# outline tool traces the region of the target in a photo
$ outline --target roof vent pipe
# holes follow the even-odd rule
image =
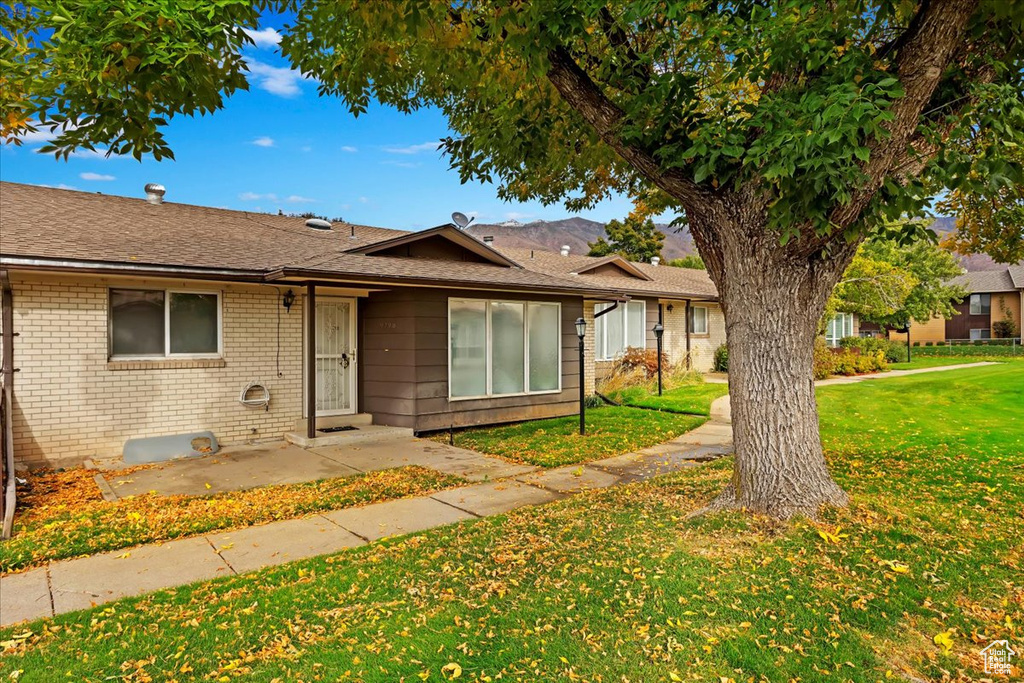
[[[356,238],[355,229],[355,225],[351,225],[350,228],[350,239],[354,239]]]
[[[154,205],[162,204],[166,190],[163,185],[156,183],[147,183],[144,187],[147,202]]]
[[[560,250],[560,255],[564,257],[565,257],[569,256],[570,250],[570,246],[568,245],[563,245]]]
[[[494,236],[492,235],[487,235],[482,238],[482,239],[484,243],[488,245],[492,245],[494,242]]]
[[[658,266],[660,263],[661,258],[657,256],[651,258],[651,265],[654,266]]]

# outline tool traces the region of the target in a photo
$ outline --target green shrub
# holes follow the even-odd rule
[[[726,345],[722,344],[714,350],[713,363],[713,369],[717,372],[728,372],[728,349]]]
[[[840,347],[844,349],[854,349],[863,354],[874,354],[878,352],[882,353],[887,362],[898,362],[904,357],[903,344],[896,341],[891,341],[885,338],[857,337],[846,337],[840,340]]]
[[[819,337],[815,339],[813,359],[813,367],[814,379],[818,380],[825,379],[831,375],[835,374],[835,356],[827,345],[823,337]]]
[[[892,344],[886,340],[866,338],[846,338],[841,340],[839,348],[829,348],[822,337],[815,341],[814,358],[814,379],[824,379],[831,375],[855,375],[882,371],[888,368],[887,355],[892,349]]]

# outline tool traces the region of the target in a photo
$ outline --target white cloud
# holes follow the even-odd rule
[[[360,196],[358,199],[359,202],[365,204],[370,202],[369,198],[365,196]]]
[[[389,161],[385,161],[381,164],[388,165],[403,168],[415,168],[423,165],[419,162],[411,162]]]
[[[309,152],[312,151],[312,146],[307,145],[301,147],[301,151],[305,152]]]
[[[309,198],[298,195],[291,195],[286,197],[285,201],[291,203],[312,203],[318,201],[312,198]]]
[[[346,145],[339,148],[344,152],[351,153],[355,153],[358,151],[357,147],[348,145]]]
[[[277,201],[277,196],[272,193],[263,194],[251,192],[244,192],[239,194],[239,199],[246,201],[255,201],[263,199],[270,201]]]
[[[256,48],[267,48],[276,46],[281,42],[282,36],[278,31],[270,27],[259,29],[260,30],[242,29],[245,33],[254,43]]]
[[[427,152],[437,151],[442,142],[438,141],[431,141],[423,143],[401,147],[402,146],[395,146],[385,147],[384,151],[388,153],[395,154],[412,155]]]
[[[90,172],[83,172],[79,174],[80,178],[87,181],[112,181],[116,179],[115,176]]]
[[[517,220],[532,219],[535,214],[512,211],[505,213],[505,218],[509,220]]]
[[[267,136],[262,136],[253,140],[251,144],[262,147],[273,147],[275,143],[271,137]]]
[[[298,83],[307,80],[301,73],[286,67],[275,67],[253,59],[246,59],[246,64],[252,77],[252,82],[259,88],[278,96],[289,98],[300,95],[302,91]]]

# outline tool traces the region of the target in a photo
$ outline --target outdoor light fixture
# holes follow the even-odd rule
[[[669,303],[667,306],[667,310],[670,314],[673,311],[674,307],[672,303]]]
[[[579,386],[580,420],[579,431],[580,435],[586,435],[585,422],[585,388],[584,384],[585,370],[584,347],[584,339],[586,331],[586,320],[581,317],[576,319],[575,323],[578,339],[579,361]]]
[[[283,296],[282,303],[286,311],[290,312],[290,307],[295,303],[296,296],[290,288]]]
[[[653,332],[656,338],[657,350],[657,362],[658,384],[658,395],[661,396],[663,388],[662,383],[662,339],[664,331],[664,328],[660,321],[653,326]]]

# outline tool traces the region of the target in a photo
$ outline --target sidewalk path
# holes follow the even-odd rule
[[[687,468],[732,452],[731,406],[727,395],[712,402],[710,421],[673,440],[634,453],[548,470],[534,470],[419,497],[407,498],[240,529],[187,538],[59,562],[25,572],[0,577],[0,626],[77,610],[126,597],[248,571],[359,546],[390,536],[405,534],[502,513],[522,507],[553,502],[586,490],[605,488]],[[975,363],[824,380],[818,386],[850,383],[993,364]]]
[[[698,464],[731,453],[731,427],[728,420],[728,402],[720,399],[713,406],[709,422],[669,442],[628,454],[582,464],[546,470],[524,468],[508,478],[486,481],[432,494],[322,513],[318,515],[187,538],[52,563],[36,569],[0,577],[0,626],[74,611],[126,597],[248,571],[359,546],[385,537],[405,534],[502,513],[522,507],[553,502],[589,489],[598,489],[644,479]]]

